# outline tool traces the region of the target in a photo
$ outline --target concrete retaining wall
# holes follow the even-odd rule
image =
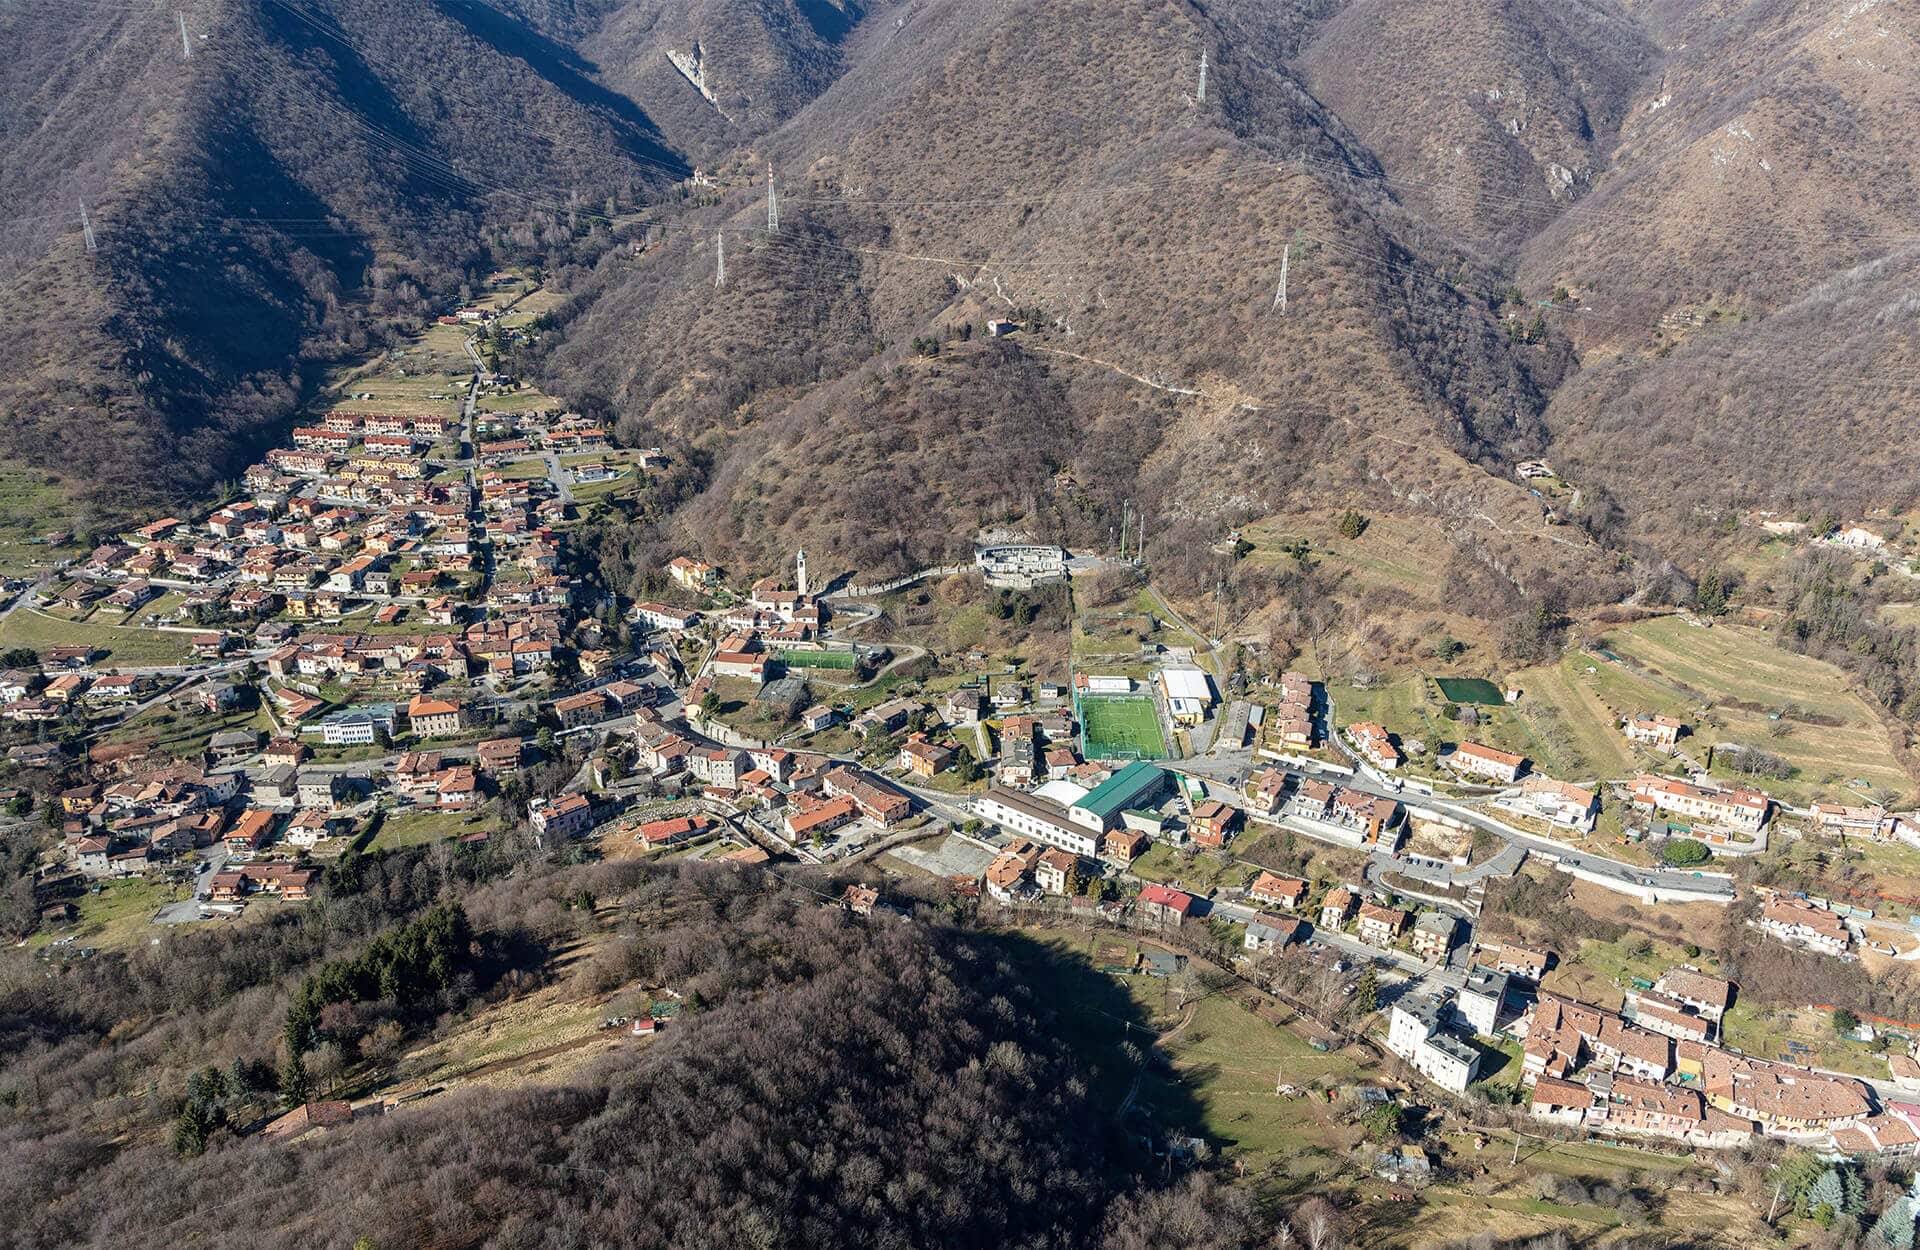
[[[1636,898],[1647,904],[1666,902],[1685,903],[1702,902],[1726,905],[1733,903],[1732,897],[1708,891],[1666,886],[1643,886],[1614,877],[1593,872],[1555,859],[1553,864],[1557,870],[1614,892]],[[1549,858],[1544,853],[1535,852]]]

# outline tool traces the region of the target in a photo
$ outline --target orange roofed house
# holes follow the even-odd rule
[[[1680,720],[1669,716],[1654,714],[1643,714],[1626,719],[1623,723],[1623,732],[1630,741],[1657,751],[1670,754],[1677,749],[1677,742],[1686,725]]]
[[[688,590],[703,592],[715,586],[719,579],[719,571],[715,566],[691,557],[681,556],[669,562],[667,571],[674,581]]]
[[[1345,887],[1336,887],[1327,893],[1320,908],[1319,927],[1336,930],[1341,929],[1352,915],[1356,899],[1353,892]]]
[[[635,830],[635,839],[650,847],[669,846],[698,837],[715,827],[717,823],[714,819],[703,814],[685,816],[653,821],[642,824]]]
[[[1760,925],[1764,930],[1785,941],[1802,945],[1823,953],[1839,956],[1845,954],[1851,943],[1851,933],[1838,915],[1795,898],[1775,896],[1767,899],[1763,905]]]
[[[912,735],[899,751],[899,765],[915,777],[931,778],[952,765],[956,752],[947,746],[929,741],[925,735]]]
[[[414,734],[421,737],[447,736],[459,733],[465,724],[464,712],[460,705],[418,694],[408,703],[408,718]]]
[[[1525,757],[1464,740],[1442,761],[1448,768],[1464,776],[1483,778],[1501,784],[1511,784],[1517,780],[1527,764]]]
[[[845,796],[823,799],[797,792],[789,801],[785,821],[787,836],[796,839],[809,839],[824,835],[857,818],[859,814],[859,807],[852,798]]]
[[[1758,833],[1770,814],[1771,800],[1765,793],[1747,788],[1722,789],[1645,773],[1634,780],[1630,790],[1632,805],[1643,810],[1672,813],[1687,819],[1720,826],[1747,833]]]
[[[852,767],[840,766],[827,771],[823,779],[824,792],[831,797],[849,797],[856,803],[862,815],[884,827],[891,827],[911,815],[912,801],[904,794],[868,777]]]
[[[1712,1106],[1756,1122],[1775,1132],[1794,1133],[1829,1131],[1864,1120],[1871,1113],[1871,1102],[1863,1083],[1849,1078],[1829,1076],[1736,1055],[1714,1047],[1706,1052],[1701,1089]]]
[[[1388,731],[1379,723],[1361,722],[1347,726],[1348,737],[1355,751],[1376,767],[1386,771],[1396,770],[1402,764],[1402,757],[1398,749],[1393,746]]]
[[[563,795],[555,799],[537,801],[530,807],[530,820],[537,833],[546,841],[559,841],[584,834],[594,826],[592,803],[585,795],[575,793]]]
[[[1405,911],[1384,907],[1369,902],[1360,904],[1358,935],[1364,942],[1381,947],[1389,947],[1404,929],[1409,918]]]
[[[1279,907],[1293,912],[1304,900],[1307,892],[1307,882],[1262,870],[1249,887],[1247,897],[1252,901],[1263,906]]]
[[[1203,846],[1218,848],[1225,845],[1238,815],[1237,811],[1225,803],[1217,800],[1206,800],[1193,807],[1191,818],[1191,833],[1194,841]]]

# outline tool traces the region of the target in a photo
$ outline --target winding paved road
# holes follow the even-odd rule
[[[1713,876],[1697,876],[1691,872],[1645,867],[1620,861],[1516,828],[1481,811],[1455,802],[1381,785],[1362,774],[1346,777],[1330,777],[1272,761],[1266,764],[1295,776],[1335,781],[1346,788],[1394,800],[1409,809],[1423,811],[1493,833],[1514,848],[1606,878],[1634,891],[1663,890],[1702,893],[1731,902],[1736,892],[1730,882]],[[1245,804],[1236,784],[1229,782],[1234,768],[1203,760],[1169,761],[1168,768],[1210,782],[1231,784],[1234,788],[1219,796],[1239,807]],[[1445,876],[1398,858],[1396,871],[1438,884],[1471,884],[1485,879],[1492,871],[1486,863],[1463,871],[1446,870]],[[1516,870],[1520,860],[1509,861]]]

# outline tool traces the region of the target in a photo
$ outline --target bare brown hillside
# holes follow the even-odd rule
[[[396,0],[198,0],[186,10],[196,54],[180,58],[172,11],[25,9],[0,18],[25,51],[0,79],[0,331],[20,347],[0,370],[1,454],[63,466],[97,495],[127,503],[201,495],[285,427],[313,367],[440,309],[480,266],[527,264],[571,297],[541,367],[546,385],[640,441],[671,441],[684,455],[673,484],[634,516],[594,516],[622,551],[699,548],[734,563],[769,566],[801,541],[838,566],[890,570],[954,555],[980,526],[1012,526],[1078,543],[1104,540],[1127,505],[1167,544],[1196,545],[1247,519],[1352,506],[1439,524],[1499,611],[1531,593],[1604,598],[1642,570],[1709,559],[1720,518],[1743,506],[1849,509],[1896,504],[1910,494],[1911,328],[1898,275],[1920,232],[1909,138],[1920,104],[1914,6],[1894,0],[1457,0],[520,0],[421,7]],[[1555,460],[1584,490],[1556,516],[1512,474],[1518,459]],[[101,225],[101,252],[84,253],[74,218],[84,197]],[[769,163],[783,204],[780,230],[764,225]],[[1019,327],[989,345],[988,320]]]
[[[1920,250],[1911,247],[1829,278],[1769,317],[1713,324],[1667,354],[1618,358],[1585,370],[1562,389],[1547,412],[1565,456],[1585,480],[1603,483],[1625,503],[1637,529],[1650,536],[1701,535],[1750,507],[1857,517],[1871,507],[1904,511],[1920,501],[1920,464],[1912,454],[1915,388],[1920,385],[1920,304],[1911,285]]]
[[[1908,69],[1920,47],[1920,11],[1907,4],[1810,5],[1768,0],[1762,3],[1667,6],[1650,15],[1671,51],[1632,104],[1612,165],[1588,197],[1529,242],[1519,278],[1532,291],[1564,284],[1581,292],[1579,308],[1555,319],[1582,349],[1586,367],[1556,398],[1547,415],[1557,448],[1584,476],[1624,502],[1632,527],[1694,565],[1710,554],[1715,528],[1744,507],[1849,515],[1910,502],[1920,467],[1913,457],[1914,317],[1908,280],[1920,231],[1915,167],[1905,137],[1920,106],[1920,81]]]
[[[1568,285],[1590,292],[1588,304],[1602,318],[1584,338],[1610,342],[1634,341],[1638,327],[1657,328],[1662,317],[1719,309],[1751,314],[1789,305],[1824,278],[1881,255],[1920,234],[1915,164],[1907,147],[1920,98],[1920,78],[1909,71],[1920,48],[1920,13],[1909,3],[1806,4],[1785,0],[1740,5],[1705,5],[1672,19],[1670,54],[1633,100],[1610,168],[1587,198],[1532,239],[1519,273],[1529,291]]]
[[[640,104],[657,121],[678,149],[710,161],[785,121],[819,94],[845,66],[840,45],[868,10],[893,9],[893,4],[863,0],[697,0],[694,4],[651,0],[612,5],[581,41],[582,52],[599,67],[608,83]]]
[[[1327,490],[1451,516],[1518,565],[1580,558],[1581,541],[1547,542],[1541,506],[1488,469],[1543,439],[1537,416],[1557,363],[1550,348],[1514,348],[1487,306],[1437,275],[1467,262],[1413,251],[1397,206],[1376,191],[1369,157],[1283,68],[1242,47],[1213,47],[1220,33],[1187,5],[1163,0],[943,7],[897,38],[921,41],[853,68],[762,146],[779,158],[789,225],[766,238],[751,182],[650,261],[604,265],[553,364],[558,386],[600,397],[638,437],[660,431],[709,447],[716,469],[685,536],[720,556],[770,562],[799,541],[850,566],[901,568],[959,549],[982,524],[1024,523],[1080,542],[1107,532],[1127,496],[1164,522],[1191,516],[1227,524]],[[1005,315],[1024,325],[1010,346],[982,348],[984,322]],[[1064,47],[1063,73],[1036,76],[1026,69],[1032,46]],[[728,231],[730,285],[714,290],[711,231]],[[1192,99],[1201,47],[1211,49],[1209,100]],[[1289,250],[1288,308],[1275,308],[1282,249]],[[1054,498],[1053,475],[1064,469],[1076,480],[1070,503]],[[942,342],[933,361],[909,349],[914,339]],[[1021,397],[981,412],[981,394]],[[852,41],[852,55],[870,54],[871,31]],[[1283,158],[1304,149],[1316,157],[1305,169]]]
[[[0,277],[0,328],[12,349],[0,367],[0,452],[69,474],[75,487],[122,508],[205,492],[279,434],[301,397],[306,361],[363,347],[386,324],[416,320],[443,306],[471,270],[487,262],[483,234],[501,222],[529,223],[530,252],[565,259],[572,244],[566,205],[576,191],[630,195],[684,169],[637,106],[600,86],[538,36],[477,5],[422,9],[398,0],[274,0],[258,6],[203,0],[187,14],[194,55],[186,57],[173,11],[36,6],[7,21],[22,36],[35,81],[10,76],[0,122],[0,216],[11,220]],[[84,197],[96,228],[98,252],[87,253],[76,218]]]
[[[1649,39],[1616,4],[1589,0],[1458,0],[1441,6],[1416,0],[1358,0],[1347,5],[1317,30],[1298,61],[1308,84],[1378,156],[1398,196],[1460,237],[1503,251],[1526,240],[1586,193],[1605,164],[1634,89],[1657,54]]]

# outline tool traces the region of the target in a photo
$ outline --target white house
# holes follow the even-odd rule
[[[1596,792],[1539,774],[1531,774],[1522,783],[1519,798],[1508,805],[1516,810],[1558,826],[1590,833],[1595,826],[1599,809],[1599,801]]]

